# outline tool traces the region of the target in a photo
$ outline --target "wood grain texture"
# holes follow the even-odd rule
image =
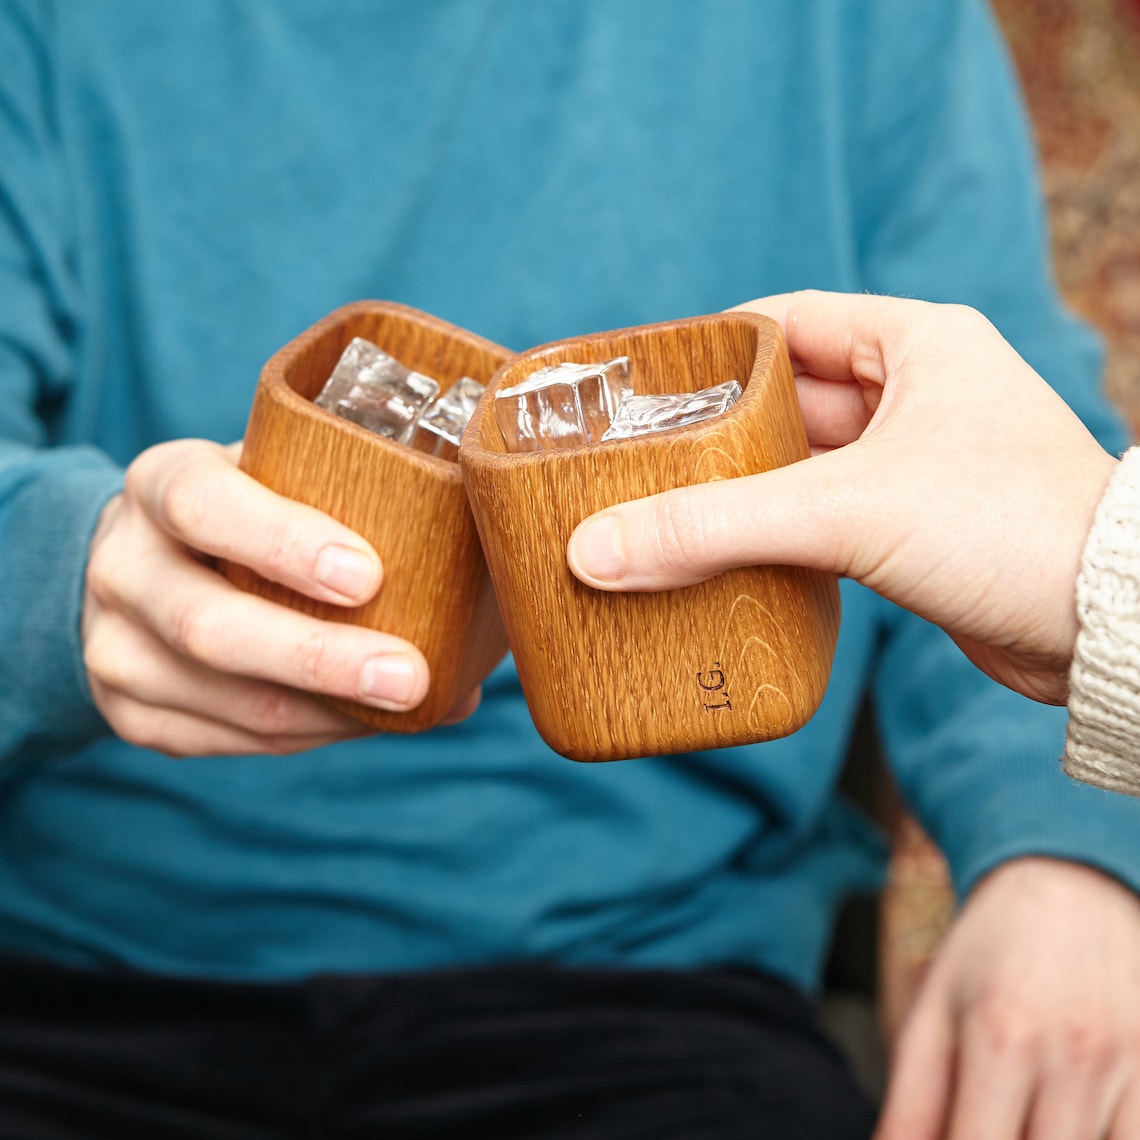
[[[657,594],[607,594],[578,583],[568,569],[564,549],[575,526],[589,514],[616,503],[688,484],[757,473],[809,456],[783,336],[766,317],[724,314],[612,332],[543,346],[514,358],[497,372],[464,437],[459,460],[530,711],[546,743],[571,759],[596,761],[672,753],[768,740],[794,732],[812,716],[826,688],[840,621],[836,577],[798,568],[768,566],[736,570],[689,588]],[[637,391],[684,393],[736,378],[746,388],[740,402],[722,417],[657,435],[533,454],[508,454],[491,407],[492,389],[516,384],[538,368],[566,361],[596,362],[628,354]]]
[[[507,645],[458,465],[388,440],[312,404],[352,337],[372,341],[406,365],[439,380],[444,391],[465,374],[485,384],[510,354],[503,348],[427,314],[392,302],[364,301],[339,309],[281,349],[266,363],[257,388],[244,441],[241,468],[279,494],[320,509],[366,538],[378,552],[384,565],[384,581],[378,596],[367,605],[349,609],[315,601],[233,564],[223,567],[228,577],[243,589],[326,620],[349,622],[395,634],[419,646],[431,668],[431,687],[422,705],[406,713],[385,712],[347,701],[331,701],[348,714],[388,732],[418,732],[436,725],[504,656]]]

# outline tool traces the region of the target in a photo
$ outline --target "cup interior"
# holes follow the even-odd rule
[[[373,306],[353,306],[334,314],[278,354],[281,381],[305,400],[312,402],[324,386],[345,348],[356,337],[370,341],[411,369],[436,379],[444,392],[464,375],[486,385],[502,362],[506,351],[459,329],[413,310],[378,302]]]
[[[515,357],[499,370],[483,399],[474,425],[479,445],[492,454],[507,454],[507,446],[490,406],[494,390],[519,384],[536,370],[563,363],[601,363],[619,356],[629,356],[634,390],[637,394],[685,394],[735,379],[746,392],[755,369],[759,367],[760,328],[753,318],[738,318],[733,314],[719,314],[666,325],[644,327],[559,342]],[[623,440],[589,446],[602,447],[619,446]],[[562,449],[565,453],[583,449],[579,447]]]

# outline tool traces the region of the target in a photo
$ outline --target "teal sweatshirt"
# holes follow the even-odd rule
[[[1140,887],[1140,804],[1071,784],[1058,769],[1065,712],[1034,705],[986,681],[939,631],[846,584],[842,634],[824,707],[801,733],[770,745],[581,767],[552,754],[533,731],[511,664],[498,668],[471,720],[409,739],[379,736],[296,756],[173,761],[116,739],[92,707],[78,633],[86,548],[96,519],[132,457],[153,443],[178,437],[239,438],[261,364],[276,348],[336,306],[363,297],[390,298],[425,309],[516,349],[564,336],[717,310],[762,294],[802,287],[889,292],[979,306],[1114,449],[1123,439],[1098,391],[1098,345],[1060,306],[1047,268],[1042,214],[1023,114],[991,18],[979,0],[347,0],[193,0],[1,0],[0,30],[0,949],[63,961],[210,977],[291,978],[326,971],[392,971],[518,960],[649,965],[751,964],[814,986],[837,903],[881,877],[881,840],[833,791],[855,713],[870,692],[893,768],[910,803],[948,855],[961,891],[1003,860],[1033,852],[1082,859]]]

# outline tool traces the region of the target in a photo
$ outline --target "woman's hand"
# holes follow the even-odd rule
[[[885,298],[807,292],[758,300],[741,308],[772,316],[785,331],[813,458],[760,475],[684,488],[611,508],[582,522],[567,546],[571,569],[583,582],[602,590],[651,591],[692,584],[732,567],[757,564],[801,564],[847,575],[946,629],[975,664],[1004,684],[1038,700],[1063,704],[1077,623],[1074,586],[1093,515],[1116,461],[1101,448],[1068,407],[977,312],[964,308]]]

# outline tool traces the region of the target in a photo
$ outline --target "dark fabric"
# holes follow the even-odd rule
[[[873,1115],[833,1046],[814,1028],[808,1003],[788,985],[747,970],[693,973],[510,967],[378,978],[328,977],[297,984],[237,984],[172,980],[119,972],[89,972],[9,959],[0,961],[0,1137],[24,1140],[171,1140],[433,1138],[473,1137],[614,1140],[685,1138],[772,1140],[861,1140],[871,1134]]]

